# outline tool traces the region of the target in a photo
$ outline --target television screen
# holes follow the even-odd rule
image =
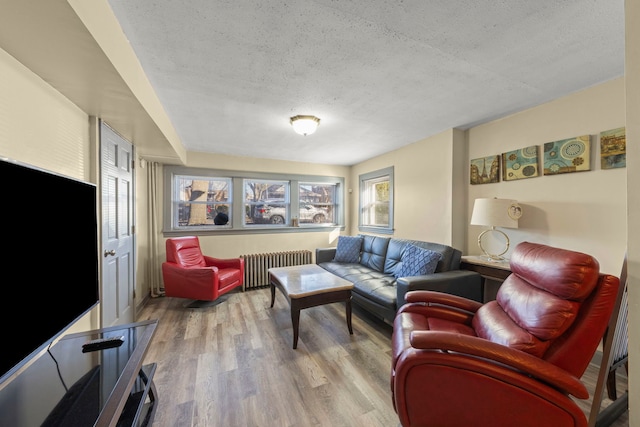
[[[6,380],[21,366],[41,351],[70,326],[99,302],[99,290],[96,189],[95,185],[0,157],[0,220],[4,230],[0,250],[0,271],[2,286],[0,292],[0,323],[3,327],[4,342],[0,354],[0,383]]]

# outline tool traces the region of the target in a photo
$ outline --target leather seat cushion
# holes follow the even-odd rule
[[[218,269],[219,285],[221,288],[227,285],[238,281],[243,279],[240,269],[224,268],[226,269]]]
[[[367,277],[362,277],[354,282],[354,288],[352,292],[362,295],[367,299],[389,309],[396,310],[397,296],[397,290],[394,276],[386,275],[381,275],[375,278],[376,274],[372,274]]]
[[[429,330],[438,331],[451,332],[471,336],[476,336],[475,332],[471,327],[456,321],[451,321],[444,319],[426,316],[418,312],[401,312],[395,318],[393,324],[392,362],[392,366],[395,366],[397,357],[406,349],[411,347],[410,338],[411,333],[415,331],[425,331]]]
[[[393,310],[397,310],[397,295],[396,278],[392,275],[379,272],[358,263],[341,263],[332,261],[319,264],[321,267],[354,284],[353,293],[359,294],[372,301],[382,306]]]

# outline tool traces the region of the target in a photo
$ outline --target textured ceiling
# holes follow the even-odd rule
[[[402,1],[376,0],[214,1],[210,0],[152,1],[108,0],[111,7],[186,149],[192,151],[330,164],[351,165],[452,128],[466,129],[624,75],[624,0],[428,0]],[[314,114],[322,120],[316,134],[304,137],[293,133],[288,118],[298,114]]]

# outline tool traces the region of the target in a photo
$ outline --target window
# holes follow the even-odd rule
[[[298,186],[298,197],[299,203],[298,220],[301,225],[308,223],[321,224],[334,224],[334,214],[336,211],[336,184],[331,184],[301,182]]]
[[[198,233],[203,234],[209,233],[274,232],[295,232],[302,228],[309,230],[321,230],[325,227],[344,227],[344,178],[316,176],[213,170],[167,165],[164,169],[164,189],[165,195],[164,232],[170,234]],[[214,221],[218,214],[225,214],[229,222]]]
[[[289,223],[289,182],[246,179],[244,181],[245,207],[245,224],[250,225],[265,224],[284,225]]]
[[[174,194],[172,198],[173,210],[177,214],[174,218],[174,228],[187,228],[214,225],[214,218],[220,213],[226,214],[228,218],[232,218],[231,180],[227,178],[214,178],[178,175],[175,178]]]
[[[393,167],[388,168],[366,174],[360,175],[359,179],[360,183],[359,220],[359,230],[363,232],[371,232],[385,234],[393,234],[393,204],[394,172]]]

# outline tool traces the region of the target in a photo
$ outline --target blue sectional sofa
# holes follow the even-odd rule
[[[482,302],[482,278],[478,273],[460,269],[461,252],[453,247],[442,244],[369,235],[358,235],[362,238],[359,254],[348,262],[336,260],[337,247],[316,249],[316,264],[330,272],[353,283],[352,301],[391,325],[397,311],[405,302],[405,294],[412,290],[433,290],[461,296]],[[406,271],[407,264],[402,269],[403,257],[405,263],[412,261],[407,260],[407,253],[416,250],[412,246],[439,253],[440,257],[433,273],[414,276],[398,276],[398,271]]]

